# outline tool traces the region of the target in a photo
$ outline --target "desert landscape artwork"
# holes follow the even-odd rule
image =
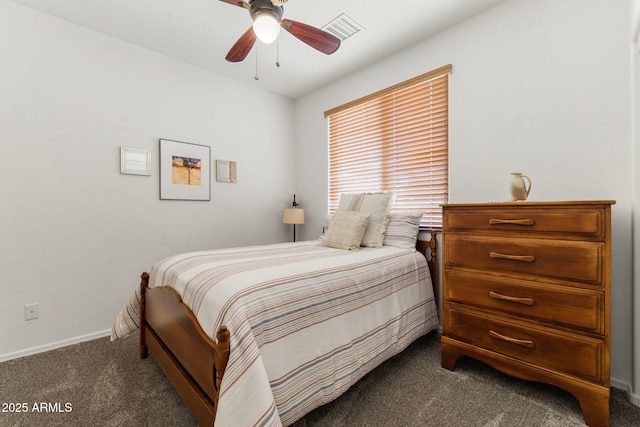
[[[172,156],[172,184],[197,186],[201,185],[201,159],[178,156]]]

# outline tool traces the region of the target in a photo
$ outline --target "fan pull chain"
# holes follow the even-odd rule
[[[258,72],[258,47],[257,45],[255,51],[256,53],[255,58],[256,62],[255,73],[254,79],[257,80],[261,79],[260,78]]]
[[[276,66],[279,68],[280,67],[279,56],[279,36],[276,40],[277,54],[276,62]]]

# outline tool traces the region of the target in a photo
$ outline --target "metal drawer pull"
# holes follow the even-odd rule
[[[536,260],[535,256],[529,255],[519,256],[521,255],[515,255],[503,254],[495,252],[490,252],[488,257],[495,259],[506,259],[525,262],[529,262],[530,263],[535,261]]]
[[[513,302],[530,306],[534,305],[535,302],[534,299],[530,298],[513,297],[505,295],[500,294],[490,290],[489,295],[491,298]]]
[[[506,341],[514,344],[529,348],[533,349],[535,345],[534,341],[528,340],[524,340],[508,337],[498,333],[490,329],[489,334],[491,337]]]
[[[495,219],[491,218],[493,219],[489,219],[489,224],[492,225],[510,224],[531,226],[535,224],[535,220],[531,219]]]

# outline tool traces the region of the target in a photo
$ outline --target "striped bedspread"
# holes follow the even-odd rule
[[[359,379],[382,362],[406,348],[413,340],[438,327],[437,311],[425,258],[419,252],[387,246],[350,251],[321,247],[318,241],[310,241],[197,252],[176,255],[156,263],[150,272],[150,286],[173,286],[194,313],[204,331],[213,337],[221,325],[226,325],[231,333],[231,355],[222,384],[216,418],[216,426],[270,426],[289,425],[313,409],[338,397]],[[140,322],[135,294],[114,324],[113,339],[132,332]]]

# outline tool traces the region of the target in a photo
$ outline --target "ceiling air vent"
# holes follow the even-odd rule
[[[364,30],[364,27],[363,27],[350,17],[344,13],[343,13],[322,27],[322,31],[323,30],[332,34],[338,37],[343,41],[348,38],[354,35],[360,31]]]

